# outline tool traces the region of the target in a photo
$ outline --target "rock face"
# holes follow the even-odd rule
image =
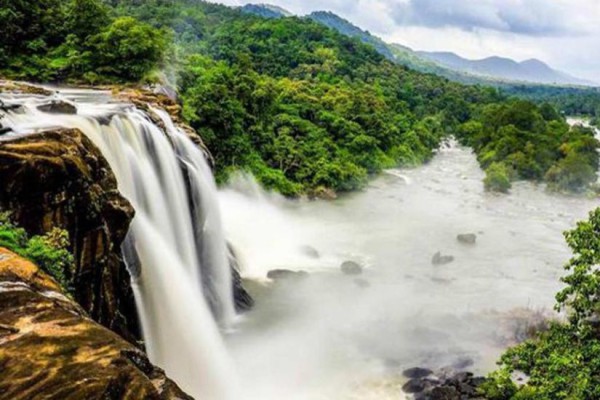
[[[74,298],[94,320],[132,341],[140,337],[137,314],[128,272],[123,262],[120,246],[128,230],[134,211],[129,202],[118,193],[116,181],[107,162],[93,143],[78,130],[58,130],[29,136],[8,142],[0,142],[0,210],[10,210],[12,219],[31,234],[42,234],[58,226],[68,231],[71,239],[71,249],[75,259],[75,271],[66,271],[68,278],[74,282]]]
[[[242,312],[250,310],[255,304],[254,300],[243,286],[238,258],[232,245],[228,243],[228,257],[233,281],[232,284],[233,293],[235,308],[237,312]]]
[[[144,353],[114,333],[89,319],[80,306],[62,294],[58,285],[34,265],[5,249],[0,248],[0,365],[2,369],[0,376],[0,398],[13,400],[38,399],[58,400],[81,399],[154,399],[158,400],[191,399],[159,369],[150,363]]]

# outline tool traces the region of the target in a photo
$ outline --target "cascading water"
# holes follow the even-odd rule
[[[171,120],[166,112],[156,109],[151,110],[165,125],[164,132],[143,112],[133,107],[114,104],[77,103],[78,115],[42,113],[36,107],[44,98],[18,98],[11,101],[22,104],[21,111],[6,114],[1,122],[19,135],[55,127],[78,128],[98,146],[116,175],[120,190],[133,204],[136,214],[123,248],[127,263],[132,273],[146,347],[151,361],[161,367],[188,393],[200,399],[237,399],[232,369],[213,314],[221,325],[229,325],[235,316],[226,244],[222,231],[213,176],[202,152]]]

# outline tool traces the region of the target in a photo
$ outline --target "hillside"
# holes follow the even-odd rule
[[[313,195],[364,188],[370,175],[398,165],[418,165],[430,159],[446,135],[455,133],[481,153],[481,163],[484,168],[503,162],[512,179],[546,180],[546,174],[554,167],[553,179],[582,164],[595,164],[595,157],[574,158],[589,148],[572,147],[575,164],[563,169],[557,164],[569,154],[558,150],[565,144],[579,142],[588,131],[569,135],[569,128],[555,111],[529,103],[509,101],[494,89],[459,84],[430,73],[425,74],[390,61],[372,46],[308,18],[266,18],[246,13],[241,9],[193,0],[158,0],[143,3],[133,0],[114,0],[110,8],[95,0],[77,0],[72,3],[75,10],[63,9],[64,15],[56,14],[53,34],[54,48],[35,48],[38,38],[30,36],[31,45],[9,47],[7,76],[29,79],[95,83],[110,82],[157,82],[169,76],[176,82],[186,119],[204,139],[215,159],[218,180],[224,183],[235,170],[249,171],[264,185],[290,196]],[[80,37],[63,31],[60,20],[74,15],[76,10],[80,17],[72,23],[81,29]],[[544,157],[520,150],[528,143],[545,148]],[[318,18],[337,24],[340,20],[329,14],[317,14]],[[500,133],[514,137],[509,146],[499,143]],[[503,109],[502,120],[489,119],[489,113]],[[578,181],[584,186],[591,177],[587,168],[579,168],[587,174]],[[83,20],[100,20],[103,24],[79,26]],[[49,17],[38,9],[40,22]],[[23,61],[30,64],[28,68],[21,67]]]

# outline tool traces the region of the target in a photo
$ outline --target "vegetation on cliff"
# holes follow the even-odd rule
[[[44,271],[52,277],[67,291],[72,290],[72,283],[65,275],[65,271],[72,271],[74,268],[74,258],[68,249],[69,243],[69,239],[68,232],[59,228],[55,228],[44,235],[38,235],[30,237],[24,229],[18,227],[10,220],[8,212],[0,212],[0,247],[4,247],[34,262]]]
[[[561,279],[567,286],[557,294],[557,311],[564,311],[568,316],[568,321],[564,323],[556,322],[535,338],[507,351],[501,359],[501,369],[491,375],[491,379],[485,386],[487,398],[494,400],[560,399],[584,400],[600,398],[600,327],[598,323],[600,315],[600,299],[598,295],[600,276],[600,209],[591,212],[588,220],[578,223],[576,228],[565,233],[566,240],[574,255],[565,267],[570,274]],[[521,371],[529,377],[526,384],[519,387],[512,382],[510,376],[513,371]]]

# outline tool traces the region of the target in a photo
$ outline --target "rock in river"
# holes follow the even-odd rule
[[[358,275],[362,274],[363,270],[363,268],[361,265],[354,261],[346,261],[341,264],[341,270],[344,274],[349,275]]]
[[[48,113],[53,114],[77,114],[77,108],[73,104],[63,101],[54,100],[48,103],[37,106],[38,110]]]
[[[433,265],[444,265],[450,263],[454,261],[454,256],[448,255],[442,255],[439,251],[433,255],[431,263],[432,262]]]
[[[465,244],[471,245],[476,244],[477,237],[476,234],[470,233],[468,234],[458,234],[457,237],[458,242]]]
[[[283,269],[275,269],[277,270],[272,270],[267,273],[267,278],[277,281],[278,280],[288,280],[293,279],[304,278],[308,276],[308,273],[304,271],[295,271]]]

